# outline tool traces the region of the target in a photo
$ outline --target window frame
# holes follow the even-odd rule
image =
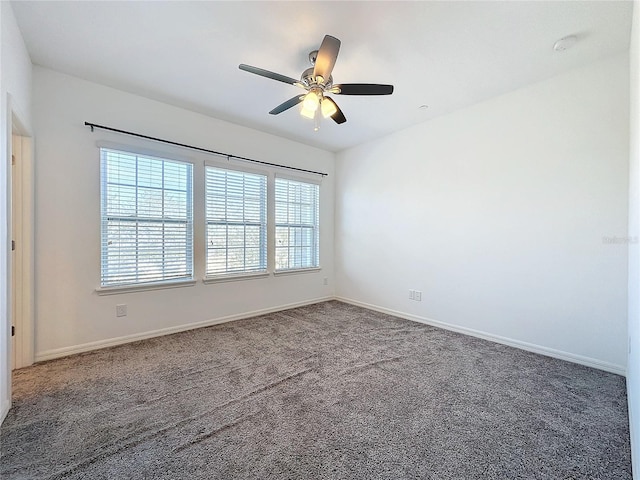
[[[269,277],[270,273],[269,268],[269,194],[270,176],[267,172],[256,169],[238,168],[216,162],[205,162],[203,176],[204,192],[202,196],[204,203],[204,223],[203,227],[204,233],[204,267],[205,273],[202,280],[204,284]],[[262,222],[245,222],[241,223],[231,222],[231,224],[260,226],[261,230],[260,234],[261,242],[259,246],[261,258],[261,264],[265,267],[257,270],[229,271],[212,274],[208,273],[209,228],[210,222],[207,211],[209,200],[208,172],[208,168],[226,172],[234,172],[243,175],[249,175],[263,177],[264,185],[261,208]],[[218,223],[229,225],[229,221]]]
[[[195,207],[194,196],[195,170],[193,162],[168,152],[151,151],[126,145],[116,145],[108,143],[98,142],[100,198],[100,253],[99,286],[95,291],[100,295],[106,295],[139,291],[191,286],[196,284],[195,275],[196,268],[194,254],[195,232]],[[117,283],[104,283],[107,252],[104,248],[108,245],[104,235],[108,234],[105,228],[110,217],[124,221],[168,224],[184,224],[186,239],[184,244],[185,264],[185,275],[181,277]],[[136,157],[136,166],[140,157],[154,161],[163,161],[163,172],[165,163],[178,164],[186,167],[186,181],[185,190],[177,190],[184,193],[186,201],[186,211],[184,220],[180,219],[159,217],[145,217],[138,215],[133,216],[113,215],[109,216],[107,211],[108,201],[108,188],[107,167],[104,163],[109,160],[103,156],[103,151],[132,156]],[[132,186],[136,192],[136,202],[138,197],[138,189],[141,188],[140,179],[136,178]],[[163,184],[160,188],[164,199],[164,192],[172,190],[165,187],[163,178]]]
[[[146,291],[194,286],[201,280],[204,285],[221,282],[246,281],[256,279],[317,272],[321,270],[321,251],[322,241],[321,237],[322,183],[322,178],[304,174],[289,174],[276,168],[254,168],[243,164],[231,165],[228,160],[217,160],[207,155],[185,155],[182,150],[170,147],[158,149],[151,148],[143,144],[113,142],[107,139],[96,140],[97,153],[99,204],[98,217],[100,225],[99,240],[99,251],[97,279],[99,286],[94,289],[98,296],[132,293]],[[189,278],[185,278],[137,283],[131,283],[102,286],[103,225],[102,170],[102,149],[143,157],[148,157],[171,162],[186,164],[190,167],[191,245],[190,254],[191,266]],[[222,170],[233,170],[245,174],[254,174],[266,176],[266,271],[246,273],[228,273],[210,276],[206,275],[207,251],[206,185],[206,166]],[[314,252],[316,266],[276,269],[276,184],[278,180],[283,180],[313,185],[317,187],[316,206],[315,243]]]
[[[321,238],[320,231],[321,227],[320,216],[321,192],[321,181],[313,179],[275,173],[273,181],[273,221],[272,225],[273,237],[273,245],[272,249],[273,257],[273,272],[274,276],[312,272],[321,270],[320,253],[320,248]],[[277,218],[278,203],[277,194],[277,186],[278,180],[315,186],[316,190],[314,207],[313,212],[315,218],[315,222],[311,227],[313,231],[312,238],[313,242],[312,255],[314,258],[313,265],[308,266],[281,268],[277,268],[277,231],[278,227],[295,228],[309,228],[309,224],[278,223]],[[287,248],[292,247],[288,244]]]

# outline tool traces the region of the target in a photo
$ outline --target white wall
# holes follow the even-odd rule
[[[16,118],[19,122],[24,134],[29,134],[31,127],[31,63],[9,2],[2,1],[0,6],[1,45],[0,60],[0,158],[0,226],[0,423],[4,418],[10,406],[10,385],[11,377],[10,364],[10,295],[8,278],[10,224],[9,208],[10,192],[10,175],[9,171],[11,143],[12,118]]]
[[[640,479],[640,250],[637,239],[640,235],[640,84],[640,3],[636,0],[634,4],[631,39],[629,56],[630,60],[630,120],[629,217],[629,236],[633,241],[629,243],[628,289],[628,323],[629,349],[627,379],[627,389],[629,408],[633,469],[635,479]]]
[[[336,165],[336,293],[341,298],[413,318],[481,335],[624,374],[626,366],[627,308],[627,245],[603,243],[603,237],[627,237],[628,189],[628,55],[622,54],[337,154]],[[422,290],[422,302],[408,300],[408,289]]]
[[[72,77],[39,67],[34,67],[34,126],[38,134],[35,147],[36,163],[36,238],[35,249],[36,361],[142,336],[150,332],[171,331],[185,326],[305,303],[333,296],[334,155],[328,152]],[[194,159],[195,196],[203,195],[203,156],[191,151],[98,130],[93,133],[83,125],[84,121],[100,124],[246,157],[329,173],[321,183],[321,272],[204,285],[200,280],[196,286],[98,297],[94,289],[99,286],[100,250],[99,158],[96,142],[101,140],[148,148]],[[202,210],[196,210],[195,274],[199,281],[204,275],[204,256]],[[116,318],[116,304],[128,304],[128,316]],[[328,285],[322,283],[326,276]]]

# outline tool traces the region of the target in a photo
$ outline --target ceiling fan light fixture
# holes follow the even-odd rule
[[[332,115],[336,113],[337,109],[334,102],[329,99],[325,98],[324,97],[321,103],[321,108],[322,114],[324,118],[328,118],[332,116]]]
[[[310,91],[305,97],[303,101],[303,108],[312,112],[316,111],[319,105],[320,100],[318,96],[314,91]]]
[[[316,115],[317,108],[315,109],[309,109],[303,104],[302,108],[300,112],[303,117],[310,119],[314,119]]]

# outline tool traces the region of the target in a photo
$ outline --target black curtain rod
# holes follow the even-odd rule
[[[329,174],[320,172],[299,168],[283,165],[276,164],[244,157],[229,154],[212,150],[180,143],[168,140],[136,133],[96,124],[84,121],[85,126],[90,126],[92,133],[95,128],[146,139],[195,150],[226,157],[260,164],[318,175],[323,177]]]

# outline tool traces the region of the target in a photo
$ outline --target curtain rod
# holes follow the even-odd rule
[[[106,126],[96,124],[84,121],[84,125],[90,127],[93,133],[95,127],[96,128],[146,139],[164,143],[207,153],[226,157],[229,159],[236,159],[275,167],[298,171],[322,176],[323,177],[329,175],[326,173],[320,172],[294,167],[267,162],[220,152],[204,148],[181,143],[128,131],[118,129]]]

